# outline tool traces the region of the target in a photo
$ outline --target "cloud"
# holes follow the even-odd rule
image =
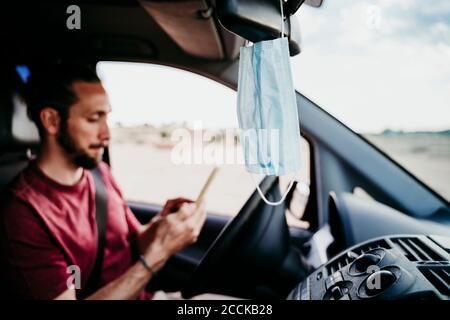
[[[302,53],[292,60],[296,86],[300,91],[355,130],[363,132],[380,131],[386,128],[409,130],[437,130],[450,128],[450,2],[445,0],[420,1],[416,0],[340,1],[326,1],[327,5],[320,9],[305,10],[300,8],[299,19],[302,32]],[[314,26],[309,34],[308,22],[320,19],[320,28]]]
[[[330,35],[330,40],[338,43],[352,43],[356,46],[361,46],[369,42],[374,42],[386,37],[401,38],[403,42],[410,41],[415,42],[419,39],[423,42],[434,43],[439,42],[450,43],[450,35],[448,31],[450,27],[450,1],[438,0],[421,1],[417,0],[339,1],[326,1],[322,9],[302,7],[298,14],[303,35],[308,43],[320,42],[319,34],[325,34]]]

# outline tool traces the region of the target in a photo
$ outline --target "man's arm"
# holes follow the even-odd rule
[[[139,261],[132,266],[121,276],[95,292],[86,299],[91,300],[132,300],[136,299],[145,287],[152,277],[152,273],[144,267],[145,266]],[[152,258],[152,260],[146,260],[155,272],[159,270],[164,265],[166,258],[161,257],[159,262],[155,253]],[[76,294],[74,289],[68,289],[57,297],[54,300],[76,300]]]
[[[194,243],[197,239],[206,218],[204,204],[199,205],[184,203],[177,212],[164,216],[157,217],[143,232],[140,236],[140,249],[148,265],[155,271],[160,270],[166,262],[168,258],[188,245]],[[146,269],[141,261],[138,261],[121,276],[100,289],[86,299],[136,299],[145,287],[152,277],[152,273]],[[75,290],[67,290],[60,295],[55,299],[76,299]]]

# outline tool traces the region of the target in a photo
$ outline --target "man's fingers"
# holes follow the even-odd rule
[[[174,212],[178,211],[182,204],[187,203],[193,203],[193,201],[189,199],[179,197],[181,198],[174,199],[171,207],[171,212]]]
[[[166,203],[162,212],[164,216],[165,215],[171,213],[173,213],[180,210],[181,206],[185,203],[192,203],[193,201],[189,199],[181,197],[173,199],[169,199]]]
[[[166,246],[171,247],[170,252],[177,252],[188,245],[196,242],[206,218],[205,203],[200,203],[197,207],[197,204],[184,202],[176,213],[163,217],[159,217],[162,224],[159,234],[159,239],[166,239]],[[170,238],[170,244],[167,242]]]
[[[201,202],[198,206],[194,203],[186,204],[185,202],[177,213],[182,223],[186,223],[186,226],[192,229],[193,232],[199,232],[206,218],[205,204]]]
[[[181,197],[179,197],[171,200],[174,200],[174,202],[186,202],[191,203],[194,201],[192,200],[187,198]]]
[[[197,206],[196,206],[194,214],[192,216],[192,221],[194,228],[194,232],[198,234],[199,234],[201,230],[206,219],[206,215],[205,204],[203,201]]]
[[[177,213],[177,214],[181,220],[185,220],[192,216],[194,214],[195,210],[195,204],[187,203],[183,203]]]
[[[188,203],[192,203],[193,201],[189,199],[182,197],[177,197],[179,198],[170,199],[166,202],[172,204],[172,205],[176,205],[181,204],[185,202]]]
[[[192,241],[195,242],[203,226],[206,219],[206,214],[204,201],[197,205],[195,203],[183,204],[177,214],[179,218],[181,223],[185,224],[184,227],[188,234],[193,237]]]
[[[206,220],[207,215],[206,212],[205,208],[203,208],[203,211],[202,209],[201,214],[196,222],[197,222],[198,229],[198,233],[200,233],[201,229],[202,229],[204,224]]]

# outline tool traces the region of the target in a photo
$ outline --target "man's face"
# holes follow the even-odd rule
[[[69,113],[67,121],[62,121],[60,129],[57,138],[59,143],[67,153],[73,163],[78,166],[88,169],[94,168],[101,161],[104,149],[108,144],[110,137],[109,128],[107,122],[107,116],[111,109],[106,93],[100,82],[96,83],[91,83],[78,81],[73,83],[73,89],[79,100],[69,108]]]

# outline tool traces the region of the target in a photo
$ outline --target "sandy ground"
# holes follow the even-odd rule
[[[366,138],[392,157],[396,161],[406,169],[411,172],[418,178],[449,201],[450,201],[450,137],[442,135],[415,135],[393,136],[370,135]]]
[[[163,205],[167,199],[183,196],[195,200],[214,166],[213,164],[175,164],[172,160],[172,149],[168,147],[161,147],[161,143],[155,144],[150,134],[146,137],[141,132],[137,133],[118,129],[113,132],[113,142],[110,147],[111,162],[113,173],[121,188],[126,199],[155,204]],[[234,216],[239,210],[255,189],[254,183],[242,164],[222,164],[220,169],[206,196],[207,210],[213,213]],[[309,186],[309,148],[306,141],[302,141],[302,169],[299,176]],[[290,225],[303,227],[308,226],[288,214],[287,218]],[[299,198],[301,202],[297,209],[296,215],[301,216],[307,199]],[[284,191],[289,181],[282,180],[281,187]],[[235,152],[239,154],[241,149],[239,144]],[[261,177],[255,175],[256,181],[260,181]]]
[[[175,164],[173,160],[172,146],[169,139],[161,141],[160,133],[152,128],[138,127],[140,128],[116,128],[112,130],[113,138],[110,149],[113,172],[127,199],[149,203],[163,205],[167,199],[182,196],[193,199],[197,197],[201,189],[213,167],[213,164]],[[422,136],[410,135],[394,136],[370,135],[365,137],[370,141],[384,150],[395,160],[444,197],[450,200],[450,136],[428,135]],[[208,212],[232,216],[236,214],[255,189],[254,183],[242,164],[241,148],[238,144],[234,150],[238,163],[232,164],[223,164],[206,197]],[[302,169],[300,173],[301,180],[308,186],[310,181],[309,147],[306,141],[302,140],[301,150],[302,154]],[[301,216],[306,202],[306,198],[297,193],[299,201],[295,211],[297,216]],[[287,214],[289,224],[305,227],[305,225]],[[283,179],[280,187],[284,190],[289,182]],[[205,151],[205,146],[201,146],[200,154]],[[215,147],[220,147],[225,144],[216,143]],[[194,154],[199,146],[190,157],[194,160]],[[262,177],[255,176],[257,181]]]
[[[124,128],[115,128],[113,132],[113,142],[110,148],[113,173],[124,193],[126,199],[155,204],[163,205],[166,199],[182,196],[195,199],[200,191],[213,167],[207,164],[174,164],[172,160],[172,151],[169,144],[162,143],[155,137],[160,135],[147,128],[130,129]],[[373,135],[367,137],[370,141],[384,150],[394,159],[450,201],[450,137],[414,137],[410,136],[402,137],[390,137]],[[227,164],[222,166],[207,195],[207,207],[209,212],[232,216],[236,214],[254,190],[254,183],[242,164]],[[302,141],[302,170],[300,174],[301,180],[308,186],[310,181],[309,147],[306,141]],[[302,217],[307,198],[297,193],[294,210],[297,216]],[[180,292],[168,293],[156,292],[155,299],[162,300],[174,300],[182,299]],[[307,228],[308,224],[296,219],[288,211],[286,215],[289,225]],[[222,299],[236,299],[232,297],[210,294],[205,294],[192,298],[209,300]],[[282,180],[281,189],[286,188],[288,181]]]

